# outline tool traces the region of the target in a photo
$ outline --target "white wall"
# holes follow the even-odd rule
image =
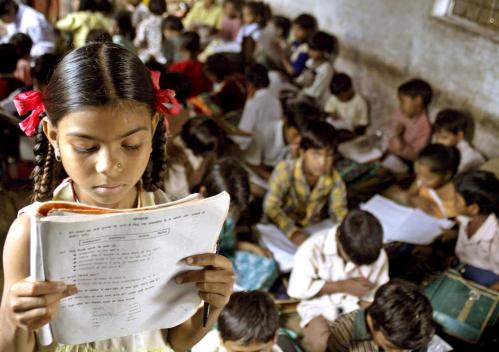
[[[378,125],[385,121],[397,104],[396,89],[399,84],[411,77],[419,77],[428,81],[436,92],[430,111],[431,119],[441,108],[452,107],[470,112],[476,121],[475,145],[489,156],[499,156],[499,80],[499,44],[432,17],[431,12],[434,0],[266,0],[276,12],[292,17],[306,11],[317,17],[321,28],[334,34],[340,39],[341,47],[336,69],[350,73],[358,90],[370,100],[373,124]]]

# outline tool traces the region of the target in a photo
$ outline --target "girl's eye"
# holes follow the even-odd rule
[[[81,147],[73,146],[74,150],[78,153],[84,154],[88,154],[94,152],[98,150],[98,147],[95,146],[87,148],[83,147]]]
[[[127,150],[138,150],[140,148],[141,144],[136,144],[138,145],[122,145],[123,148]]]

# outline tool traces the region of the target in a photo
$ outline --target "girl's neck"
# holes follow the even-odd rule
[[[482,225],[484,224],[488,217],[488,215],[480,214],[474,216],[468,224],[466,229],[466,233],[469,238],[473,237],[477,232]]]

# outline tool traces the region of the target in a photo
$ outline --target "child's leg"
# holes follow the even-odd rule
[[[310,321],[302,330],[304,338],[304,346],[308,352],[323,352],[326,350],[328,338],[330,333],[329,329],[329,325],[326,319],[322,316],[318,316]]]

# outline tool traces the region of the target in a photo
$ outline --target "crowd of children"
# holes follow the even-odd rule
[[[429,277],[426,272],[415,279],[400,261],[401,257],[413,267],[426,259],[420,254],[449,248],[438,264],[440,272],[459,262],[465,278],[499,292],[499,181],[493,173],[479,170],[486,158],[469,143],[472,118],[453,108],[441,110],[432,120],[429,110],[434,91],[423,79],[411,79],[401,84],[396,93],[400,103],[390,120],[383,159],[367,166],[342,156],[338,145],[370,133],[369,105],[350,76],[335,70],[334,61],[340,52],[337,37],[320,29],[314,16],[304,13],[292,19],[272,14],[269,6],[259,1],[225,0],[170,1],[166,0],[75,1],[73,12],[51,24],[39,12],[14,0],[0,0],[0,29],[8,28],[0,43],[0,110],[23,120],[27,111],[17,114],[11,99],[32,89],[43,94],[41,123],[30,117],[22,123],[24,131],[34,137],[35,153],[33,176],[35,201],[57,199],[115,208],[133,208],[181,198],[196,192],[208,197],[227,190],[231,197],[230,210],[220,235],[220,255],[201,256],[193,261],[211,275],[179,277],[179,282],[197,282],[202,297],[211,304],[210,325],[218,320],[217,333],[200,326],[197,315],[177,328],[141,334],[147,350],[238,351],[309,352],[401,350],[424,351],[435,333],[431,304],[417,285]],[[0,351],[16,345],[35,349],[31,332],[52,319],[60,299],[76,292],[70,286],[28,281],[29,207],[22,211],[10,231],[4,250],[5,279],[0,318],[10,329],[0,332]],[[455,221],[455,226],[424,249],[402,243],[385,251],[382,223],[372,214],[359,209],[352,190],[367,181],[374,184],[379,174],[390,174],[390,184],[379,182],[378,187],[369,188],[369,197],[378,193],[437,218]],[[297,299],[301,341],[281,327],[276,300]],[[126,337],[108,342],[94,342],[83,347],[104,350],[138,348],[137,337]],[[120,192],[100,184],[102,176],[123,181]],[[154,90],[164,92],[169,101],[155,102]],[[59,345],[53,351],[77,348]],[[148,78],[156,72],[160,78]]]

